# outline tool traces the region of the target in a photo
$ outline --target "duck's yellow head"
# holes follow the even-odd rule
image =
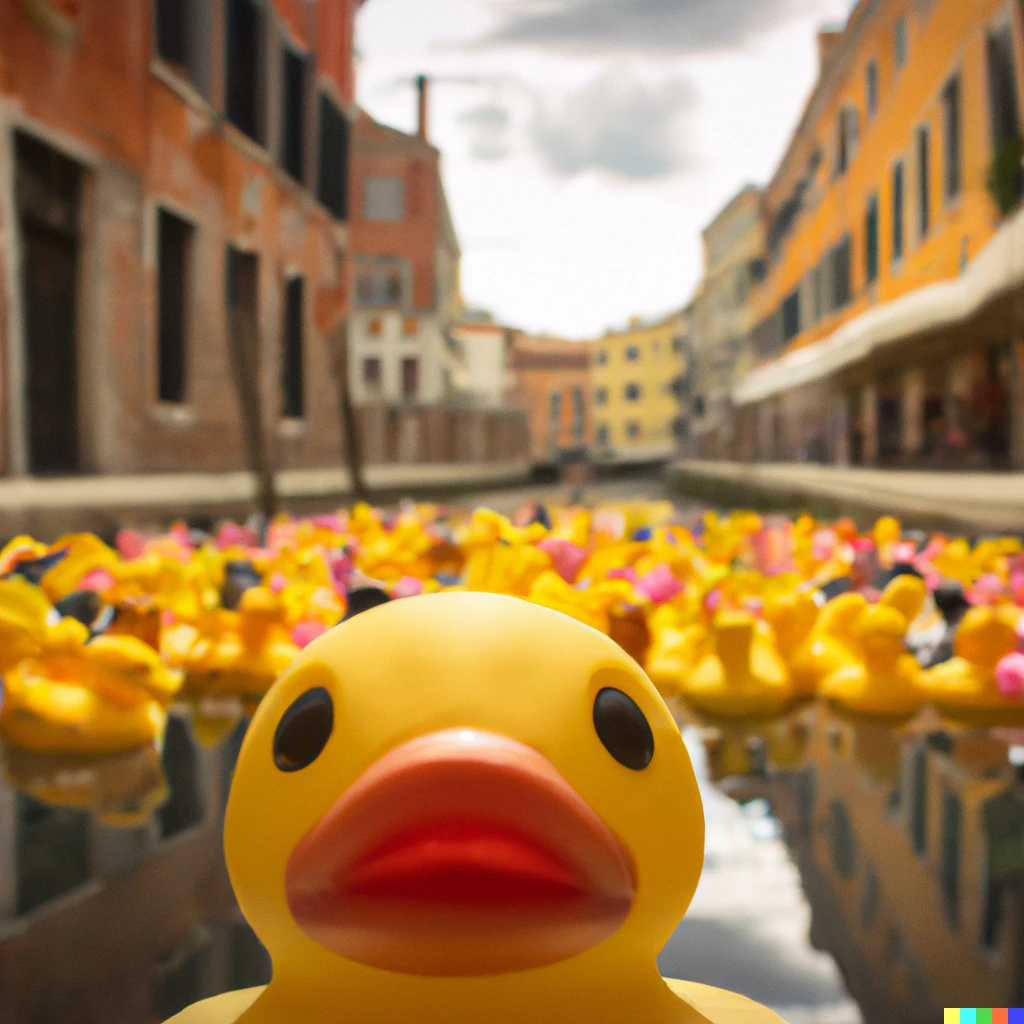
[[[428,975],[432,986],[470,985],[473,978],[534,976],[567,968],[582,978],[633,970],[654,971],[656,956],[693,897],[703,862],[704,821],[701,800],[689,758],[673,718],[643,671],[611,639],[564,615],[511,597],[450,592],[385,604],[344,623],[310,645],[272,688],[251,723],[235,774],[226,820],[226,858],[242,910],[274,958],[276,980],[355,986],[391,971],[391,985]]]

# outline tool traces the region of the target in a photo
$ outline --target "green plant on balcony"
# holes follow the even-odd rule
[[[987,183],[988,190],[1004,216],[1011,212],[1024,197],[1024,140],[1017,139],[1005,142],[998,148],[989,171]]]

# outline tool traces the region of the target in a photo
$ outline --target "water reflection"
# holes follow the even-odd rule
[[[768,799],[778,817],[812,909],[811,943],[833,955],[867,1022],[940,1020],[943,1006],[1021,1005],[1024,994],[1024,793],[1015,734],[997,731],[951,731],[926,713],[903,731],[882,724],[846,721],[817,706],[796,716],[807,740],[802,761],[774,761],[770,734],[710,731],[703,736],[710,763],[721,779],[723,788],[737,800]]]
[[[811,907],[811,941],[815,948],[832,954],[867,1023],[933,1021],[946,1005],[1019,1005],[1024,998],[1024,792],[1020,734],[995,731],[952,731],[926,715],[902,731],[882,724],[845,721],[821,707],[808,707],[752,730],[716,729],[702,732],[710,776],[737,802],[767,801],[778,822]],[[0,1022],[35,1024],[152,1024],[211,994],[266,982],[270,968],[267,954],[241,917],[228,882],[220,844],[224,807],[247,721],[228,708],[176,709],[161,750],[87,760],[4,751],[0,806]]]
[[[150,1024],[167,1019],[191,1003],[226,990],[265,983],[270,977],[269,957],[240,914],[228,881],[221,848],[222,821],[230,781],[246,724],[236,716],[217,746],[210,743],[209,723],[194,709],[172,713],[161,753],[148,750],[101,758],[66,758],[5,749],[0,798],[0,1021],[18,1024]],[[206,743],[197,742],[196,724]]]

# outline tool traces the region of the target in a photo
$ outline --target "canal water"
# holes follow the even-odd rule
[[[1019,1005],[1024,947],[1024,802],[1020,793],[1024,740],[1012,733],[949,732],[925,718],[902,731],[844,722],[814,707],[751,734],[684,728],[702,783],[708,823],[705,870],[694,904],[661,956],[662,973],[732,988],[777,1008],[789,1024],[841,1024],[934,1021],[943,1005]],[[0,786],[0,1020],[5,1024],[154,1024],[204,996],[263,982],[269,970],[266,954],[237,911],[220,848],[222,814],[245,724],[179,714],[168,728],[162,759],[150,753],[89,763],[4,753],[5,777]]]

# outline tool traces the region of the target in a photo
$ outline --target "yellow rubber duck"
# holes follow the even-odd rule
[[[712,648],[689,675],[682,688],[684,699],[697,714],[710,722],[739,720],[754,721],[772,718],[787,710],[794,703],[795,693],[787,667],[764,631],[758,630],[754,615],[741,611],[718,612],[713,619],[709,635]]]
[[[909,721],[925,703],[921,682],[921,670],[915,658],[907,650],[904,642],[908,627],[906,615],[890,605],[877,604],[865,609],[856,623],[855,634],[861,658],[836,670],[821,684],[820,693],[838,713],[873,720],[897,723]]]
[[[669,624],[652,628],[653,640],[648,652],[645,668],[661,694],[666,697],[682,696],[689,675],[706,653],[708,642],[708,629],[698,621],[685,624]]]
[[[765,600],[763,614],[766,622],[771,626],[779,653],[787,663],[791,663],[810,636],[819,618],[820,608],[812,591],[794,589],[785,592],[769,594]],[[808,695],[814,695],[812,690]]]
[[[12,746],[41,753],[102,754],[126,751],[156,743],[163,733],[166,717],[163,699],[174,684],[163,678],[149,679],[149,673],[162,673],[174,679],[175,674],[152,663],[157,654],[137,639],[125,637],[101,638],[90,643],[87,628],[73,619],[63,619],[54,629],[54,634],[44,653],[24,660],[4,675],[4,697],[0,712],[0,738]]]
[[[928,594],[927,585],[921,577],[909,573],[895,577],[888,583],[879,599],[879,605],[894,608],[902,613],[910,625],[921,615]]]
[[[19,577],[0,580],[0,673],[6,673],[24,659],[39,654],[42,650],[57,618],[52,605],[40,588]]]
[[[290,663],[298,652],[285,625],[287,611],[281,599],[265,587],[251,587],[241,596],[238,612],[220,611],[212,614],[205,627],[197,629],[186,624],[167,632],[165,654],[187,671],[186,689],[193,695],[261,697]]]
[[[923,675],[923,685],[928,699],[946,719],[954,723],[977,727],[1024,726],[1024,704],[1007,699],[1000,693],[996,683],[995,670],[1000,660],[1015,650],[1017,642],[1016,627],[1021,615],[1021,610],[1012,604],[992,607],[976,607],[969,610],[962,620],[954,641],[955,657],[928,670]]]
[[[226,814],[225,847],[230,875],[243,912],[272,956],[274,971],[269,986],[225,995],[194,1005],[173,1019],[176,1024],[408,1024],[556,1024],[782,1024],[778,1015],[737,994],[659,977],[655,958],[694,895],[703,859],[703,811],[694,773],[676,725],[643,671],[608,638],[552,610],[495,594],[446,593],[393,602],[356,616],[308,646],[261,704],[243,743]]]
[[[790,665],[794,686],[798,695],[803,697],[815,695],[823,681],[844,666],[855,664],[859,656],[854,631],[855,625],[868,605],[866,599],[859,593],[849,592],[838,596],[824,606],[811,633],[793,656]]]

